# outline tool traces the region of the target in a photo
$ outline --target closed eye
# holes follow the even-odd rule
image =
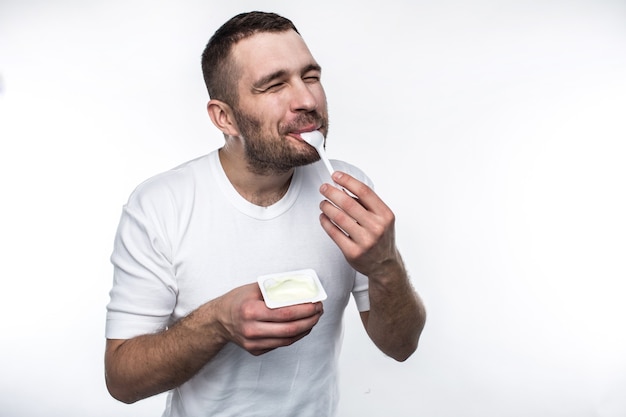
[[[308,83],[316,83],[320,81],[320,77],[318,76],[306,76],[308,77],[304,77],[303,80]]]
[[[264,89],[265,92],[275,91],[278,90],[284,86],[286,84],[283,82],[279,82],[281,83],[276,83],[269,86]]]
[[[269,74],[257,80],[252,86],[252,90],[258,92],[256,93],[270,91],[278,89],[284,84],[284,79],[287,75],[284,70],[280,70]]]
[[[315,83],[320,81],[321,77],[321,67],[316,64],[311,64],[306,66],[303,70],[302,74],[302,78],[305,82],[310,83]]]

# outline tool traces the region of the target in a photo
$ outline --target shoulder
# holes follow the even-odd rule
[[[176,167],[153,176],[139,184],[130,195],[127,205],[146,208],[146,206],[159,206],[163,209],[165,204],[170,204],[186,200],[186,198],[195,193],[198,183],[209,176],[208,172],[210,161],[210,153],[186,162]]]

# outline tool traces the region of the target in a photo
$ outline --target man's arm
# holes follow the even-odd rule
[[[105,357],[106,382],[109,391],[114,398],[126,403],[131,403],[179,386],[191,378],[229,342],[234,342],[254,355],[260,355],[278,347],[290,345],[307,335],[322,315],[322,303],[303,304],[271,310],[266,307],[257,284],[253,283],[237,288],[218,298],[206,303],[166,330],[155,334],[145,335],[126,340],[112,339],[107,340]]]
[[[399,361],[404,361],[416,350],[421,333],[425,324],[426,314],[423,304],[414,290],[406,275],[402,265],[396,272],[391,267],[389,273],[384,279],[389,282],[383,284],[377,279],[370,278],[369,294],[370,300],[370,310],[361,313],[361,318],[368,334],[381,351]]]
[[[415,351],[425,323],[426,313],[423,304],[410,283],[402,260],[395,243],[394,214],[370,187],[347,174],[336,171],[333,175],[334,181],[357,197],[353,198],[344,191],[324,183],[320,190],[325,199],[320,206],[322,212],[320,219],[322,226],[338,246],[348,261],[355,269],[368,277],[369,285],[370,311],[360,314],[368,334],[375,344],[386,354],[399,361],[405,360]]]

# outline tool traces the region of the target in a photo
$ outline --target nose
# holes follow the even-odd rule
[[[294,84],[293,93],[291,101],[291,110],[294,112],[309,112],[318,109],[318,99],[314,93],[312,88],[320,88],[302,81],[304,80],[300,80]]]

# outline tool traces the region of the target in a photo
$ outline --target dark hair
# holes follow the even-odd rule
[[[236,15],[225,23],[216,31],[207,44],[203,52],[201,63],[204,80],[210,97],[223,101],[232,106],[236,105],[238,100],[237,85],[238,71],[230,58],[232,47],[241,40],[260,32],[281,32],[292,30],[299,33],[293,23],[288,19],[273,13],[255,11]]]

